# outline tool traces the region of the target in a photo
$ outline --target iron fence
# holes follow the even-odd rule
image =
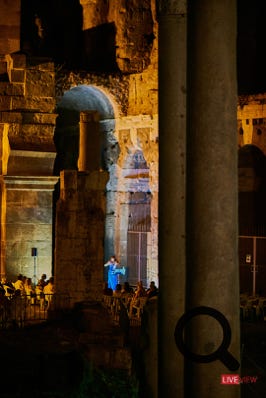
[[[5,296],[0,297],[0,329],[17,328],[22,328],[28,325],[38,322],[47,321],[48,319],[52,319],[57,316],[58,311],[66,310],[70,310],[70,299],[69,295],[49,294],[38,296],[27,296],[29,295],[18,296],[14,295],[9,297]]]

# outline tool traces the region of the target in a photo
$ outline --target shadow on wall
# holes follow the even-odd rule
[[[116,58],[115,35],[116,33],[114,23],[109,23],[103,24],[89,30],[83,31],[83,11],[81,6],[79,0],[46,0],[45,2],[41,0],[22,0],[21,5],[21,50],[33,56],[50,57],[56,64],[62,64],[67,68],[71,68],[85,69],[91,71],[110,72],[117,71]]]

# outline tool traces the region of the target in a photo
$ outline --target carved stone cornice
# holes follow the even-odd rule
[[[157,14],[158,16],[169,15],[182,15],[187,14],[187,0],[156,0]]]

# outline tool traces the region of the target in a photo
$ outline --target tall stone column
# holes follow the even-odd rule
[[[159,277],[160,291],[158,317],[159,355],[158,364],[159,397],[177,398],[183,397],[184,358],[175,346],[174,332],[177,319],[184,313],[185,283],[185,250],[186,246],[185,233],[185,189],[186,167],[186,48],[187,20],[186,1],[162,0],[158,2],[159,42]]]
[[[228,350],[236,360],[240,361],[239,293],[238,258],[237,246],[238,234],[237,199],[238,195],[237,170],[237,96],[236,73],[236,0],[194,0],[189,2],[188,43],[188,121],[187,170],[187,265],[186,285],[187,311],[199,306],[210,307],[222,314],[227,320],[231,329],[231,339]],[[229,369],[228,364],[217,359],[207,363],[187,362],[185,395],[200,398],[211,397],[227,398],[238,397],[240,393],[240,384],[228,387],[221,384],[221,374],[239,374],[239,369]],[[194,353],[205,356],[213,353],[221,346],[224,335],[220,323],[209,314],[194,316],[185,330],[189,349]]]
[[[80,112],[80,122],[79,124],[80,128],[79,147],[78,170],[81,171],[93,171],[101,169],[101,137],[99,125],[99,113],[96,111],[88,111],[90,110]]]

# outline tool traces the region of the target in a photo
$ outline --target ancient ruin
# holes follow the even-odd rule
[[[134,285],[141,278],[147,285],[151,279],[158,281],[157,239],[158,221],[157,211],[158,202],[157,51],[156,39],[157,25],[154,2],[143,1],[137,12],[135,2],[122,2],[113,5],[106,2],[70,1],[62,15],[61,2],[16,1],[2,13],[5,40],[1,40],[1,106],[2,152],[1,275],[13,279],[19,273],[34,276],[33,248],[37,249],[36,276],[55,274],[58,290],[62,290],[75,275],[75,286],[80,286],[81,292],[75,299],[86,298],[89,290],[94,296],[104,278],[102,264],[114,252],[127,270],[127,277]],[[97,117],[85,122],[81,119],[84,112],[94,112]],[[10,41],[10,31],[15,38]]]
[[[154,329],[150,335],[155,343],[151,350],[155,372],[146,375],[157,394],[157,369],[160,373],[158,391],[163,395],[165,384],[169,385],[168,397],[184,396],[184,381],[193,376],[195,382],[188,385],[186,392],[205,398],[211,390],[217,398],[229,398],[217,381],[217,376],[225,372],[223,363],[208,364],[202,369],[192,362],[185,370],[183,357],[176,347],[173,336],[177,320],[188,308],[209,304],[223,312],[230,321],[233,336],[230,351],[239,360],[239,265],[240,261],[240,288],[255,291],[248,264],[255,246],[243,245],[238,256],[239,235],[244,238],[265,237],[265,101],[265,92],[237,96],[236,55],[236,4],[232,1],[217,1],[189,2],[178,0],[160,1],[150,0],[1,0],[0,25],[0,106],[1,204],[0,275],[13,281],[19,273],[37,280],[42,273],[55,276],[56,293],[64,295],[68,293],[71,305],[101,301],[101,286],[105,278],[103,264],[114,253],[126,269],[125,277],[133,286],[141,279],[146,287],[153,280],[164,292],[159,304],[160,329]],[[199,325],[190,331],[193,341],[208,350],[220,341],[220,331],[199,321]],[[97,319],[93,305],[90,309],[80,306],[83,325],[89,322],[86,317],[89,312],[93,320]],[[266,272],[262,269],[256,289],[266,289]],[[82,330],[81,343],[93,339],[89,332]],[[121,358],[131,365],[129,354],[121,348]],[[153,325],[157,317],[157,307],[152,309]],[[114,351],[108,351],[108,365],[112,362]],[[96,335],[101,324],[94,323],[92,329]],[[230,398],[239,396],[237,390],[231,390]],[[108,338],[112,341],[113,335],[108,328]],[[207,343],[210,328],[213,333]]]

